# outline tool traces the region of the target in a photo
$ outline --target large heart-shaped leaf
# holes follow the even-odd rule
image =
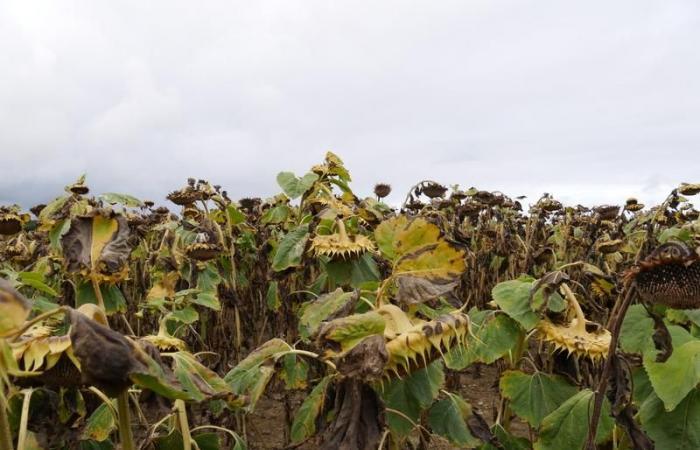
[[[538,440],[534,444],[534,450],[582,449],[588,433],[589,416],[593,406],[594,393],[588,389],[584,389],[570,398],[550,414],[545,417],[542,421]],[[614,424],[610,414],[610,406],[606,398],[604,402],[596,437],[597,444],[605,441],[611,432]]]
[[[520,323],[520,324],[526,331],[530,331],[538,323],[539,318],[532,309],[530,302],[530,292],[532,285],[532,278],[521,278],[498,283],[492,290],[492,296],[496,304],[511,317]]]
[[[464,448],[473,448],[480,444],[480,441],[472,435],[467,426],[466,421],[472,413],[470,405],[460,397],[454,394],[449,394],[447,398],[438,401],[433,404],[428,413],[428,423],[433,432],[446,438],[454,445]]]
[[[692,340],[674,349],[673,353],[666,362],[658,363],[651,354],[644,357],[644,366],[657,396],[663,401],[667,410],[671,412],[700,381],[700,340]]]
[[[309,228],[308,224],[303,224],[288,233],[282,238],[275,252],[272,263],[273,270],[278,271],[282,271],[292,267],[296,267],[300,265],[306,244],[309,238]]]
[[[401,415],[387,411],[386,416],[387,423],[392,432],[402,437],[407,435],[414,428],[414,424],[418,422],[421,412],[432,404],[444,382],[444,374],[441,362],[437,361],[424,368],[413,372],[403,379],[394,379],[385,384],[379,392],[387,408],[399,411],[413,422],[413,424]]]
[[[639,412],[640,421],[645,431],[654,442],[657,450],[694,450],[700,448],[700,391],[696,388],[691,391],[676,407],[673,411],[669,412],[660,398],[653,394],[644,402]]]
[[[543,419],[559,407],[577,392],[576,388],[570,384],[562,377],[555,375],[551,375],[540,372],[531,375],[518,371],[505,371],[500,380],[500,388],[503,396],[511,401],[511,407],[516,414],[525,420],[534,428],[539,427]]]
[[[491,311],[478,311],[474,310],[469,312],[473,336],[467,336],[466,343],[454,346],[445,356],[446,366],[454,370],[461,370],[475,362],[490,364],[509,353],[516,345],[523,333],[517,322],[505,314]]]
[[[18,331],[29,315],[31,311],[31,306],[29,302],[11,286],[9,282],[0,279],[0,338],[10,335]]]
[[[291,172],[280,172],[277,176],[277,182],[283,190],[286,195],[292,199],[299,197],[309,190],[318,179],[318,175],[312,172],[306,174],[300,178],[296,176]]]

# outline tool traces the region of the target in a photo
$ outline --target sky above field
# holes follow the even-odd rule
[[[384,181],[395,187],[390,201],[399,202],[413,183],[426,178],[528,197],[532,202],[545,191],[568,203],[618,203],[633,195],[648,203],[661,200],[679,181],[700,182],[700,4],[697,0],[537,1],[462,0],[458,1],[206,1],[94,1],[72,2],[3,0],[0,11],[0,203],[18,202],[27,207],[60,195],[63,187],[85,171],[93,192],[122,192],[162,202],[168,191],[181,187],[188,176],[205,178],[226,188],[232,198],[272,195],[279,191],[274,178],[279,171],[305,172],[331,149],[345,160],[358,195],[369,195],[375,182]]]

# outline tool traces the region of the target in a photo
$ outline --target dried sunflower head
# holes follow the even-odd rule
[[[207,242],[196,242],[189,245],[185,248],[185,252],[188,257],[196,260],[203,261],[211,260],[217,256],[221,253],[221,246]]]
[[[657,248],[647,257],[625,274],[625,278],[630,280],[634,283],[641,298],[648,303],[661,304],[678,309],[692,309],[700,307],[700,256],[686,245],[679,242],[664,243]]]
[[[336,219],[337,232],[329,235],[316,235],[313,239],[311,245],[311,251],[317,256],[327,255],[332,259],[340,258],[345,259],[356,257],[367,251],[374,251],[374,245],[368,237],[363,235],[355,235],[349,236],[346,231],[344,223],[341,219]]]
[[[683,195],[686,195],[691,196],[700,193],[700,184],[681,183],[681,184],[678,189],[678,192]]]
[[[542,340],[551,344],[558,350],[564,350],[578,357],[586,357],[594,361],[607,357],[611,336],[609,331],[596,323],[587,321],[573,293],[565,283],[561,286],[569,305],[573,309],[575,316],[569,323],[561,325],[554,323],[545,317],[536,326],[538,337]]]
[[[387,197],[391,192],[391,186],[388,184],[383,183],[379,183],[375,185],[374,190],[375,195],[380,199]]]
[[[13,212],[0,212],[0,235],[12,235],[17,233],[21,231],[23,222],[21,216]]]
[[[202,192],[190,186],[176,191],[174,191],[167,195],[167,199],[178,205],[183,206],[190,205],[199,200],[203,199],[203,195]]]
[[[624,209],[628,211],[635,212],[640,210],[644,208],[644,204],[638,203],[637,199],[633,198],[629,198],[626,202]]]
[[[613,220],[618,216],[620,207],[613,205],[603,205],[594,208],[595,212],[601,220]]]
[[[448,188],[438,183],[429,182],[425,184],[421,189],[423,194],[431,198],[436,198],[443,197]]]

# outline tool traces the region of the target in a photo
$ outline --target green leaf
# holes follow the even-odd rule
[[[277,181],[279,185],[290,199],[294,199],[301,196],[313,186],[313,185],[319,178],[317,174],[310,172],[300,178],[295,176],[292,172],[280,172],[277,177]]]
[[[231,225],[235,225],[246,222],[246,215],[233,205],[228,205],[226,208],[227,217]]]
[[[309,237],[309,224],[303,224],[288,233],[283,237],[276,250],[273,258],[272,267],[277,272],[285,270],[289,268],[299,266]]]
[[[365,253],[357,259],[345,260],[331,260],[324,264],[325,270],[329,277],[336,285],[345,286],[349,286],[353,288],[358,288],[367,282],[378,281],[382,278],[376,263],[370,253]]]
[[[472,332],[475,337],[467,336],[466,345],[459,344],[451,348],[445,357],[447,367],[454,370],[461,370],[475,362],[490,364],[509,353],[517,344],[523,333],[518,323],[505,314],[491,311],[478,311],[474,310],[469,313],[472,324]]]
[[[127,304],[124,296],[117,285],[109,284],[101,284],[100,289],[104,301],[106,312],[109,315],[116,313],[121,313],[126,312]],[[76,291],[76,308],[86,303],[98,304],[92,284],[88,281],[78,284]]]
[[[700,381],[700,340],[694,340],[675,348],[669,359],[663,363],[657,363],[652,355],[645,355],[644,360],[644,366],[656,394],[663,402],[668,411],[673,410]]]
[[[208,433],[201,433],[192,435],[193,440],[197,443],[197,447],[201,450],[220,450],[221,446],[220,437],[215,433],[210,432]]]
[[[331,376],[326,376],[318,383],[306,398],[295,415],[291,428],[290,435],[292,443],[299,443],[312,436],[316,433],[316,419],[323,408],[326,395],[326,391],[330,382],[334,378]]]
[[[654,321],[648,314],[643,305],[637,304],[629,307],[622,323],[620,334],[620,346],[624,352],[643,354],[650,350],[654,350],[654,343],[652,337],[654,330]]]
[[[249,399],[247,409],[252,410],[257,402],[274,373],[274,368],[269,366],[271,366],[276,355],[283,352],[289,351],[290,347],[287,343],[280,339],[275,338],[268,341],[252,352],[225,375],[224,380],[235,394],[242,395],[247,395]]]
[[[170,312],[167,316],[167,319],[172,319],[180,322],[186,324],[191,324],[195,322],[199,319],[199,314],[194,308],[190,306],[183,307],[184,308]]]
[[[653,394],[644,402],[639,411],[640,422],[644,430],[653,441],[657,450],[695,450],[700,448],[700,393],[699,389],[693,389],[673,411],[668,412],[664,406],[663,401]]]
[[[266,295],[266,303],[269,310],[277,312],[281,305],[278,285],[278,281],[271,281],[268,287]]]
[[[134,207],[132,208],[143,206],[143,202],[136,198],[130,195],[125,194],[111,193],[106,193],[98,195],[99,199],[107,203],[114,204],[121,204],[127,207]]]
[[[309,365],[303,359],[299,358],[294,354],[287,354],[282,359],[282,365],[280,373],[280,377],[285,383],[286,389],[302,389],[306,388]]]
[[[339,288],[332,292],[321,296],[312,302],[306,303],[303,307],[303,311],[299,320],[299,331],[302,338],[307,339],[317,331],[321,323],[335,313],[348,307],[349,304],[357,300],[357,292],[345,292]]]
[[[500,388],[503,396],[511,401],[511,407],[514,412],[530,424],[533,428],[538,428],[545,417],[550,414],[576,393],[577,389],[560,376],[547,374],[540,372],[531,375],[518,371],[511,371],[504,372],[500,380]]]
[[[502,282],[496,285],[492,290],[492,297],[497,305],[512,318],[516,320],[527,331],[533,329],[540,319],[531,308],[529,299],[532,282],[529,278],[523,279],[519,279]]]
[[[394,379],[385,384],[379,392],[387,408],[399,411],[411,419],[412,423],[408,421],[403,417],[390,411],[385,412],[387,423],[392,432],[401,437],[406,436],[414,427],[413,423],[417,423],[422,411],[430,406],[438,394],[441,387],[444,383],[444,374],[441,362],[436,361],[425,368],[415,371],[403,379]]]
[[[176,352],[168,354],[173,360],[173,371],[181,385],[183,390],[189,394],[191,398],[198,402],[201,402],[211,397],[223,395],[233,394],[228,384],[213,371],[203,365],[190,353],[183,351]]]
[[[281,204],[269,209],[263,214],[260,220],[262,224],[277,224],[285,222],[289,218],[291,214],[291,210],[289,206],[285,204]]]
[[[21,283],[25,285],[33,288],[46,294],[50,296],[55,297],[59,295],[56,291],[45,283],[44,273],[28,272],[18,272],[18,278]]]
[[[450,393],[448,398],[435,402],[428,412],[428,423],[433,432],[448,439],[454,445],[461,447],[465,447],[472,448],[480,444],[480,441],[471,434],[465,422],[471,414],[471,406],[459,396]]]
[[[502,447],[498,448],[491,444],[487,443],[480,447],[479,450],[531,450],[530,442],[524,438],[517,438],[510,434],[500,425],[494,425],[491,431],[498,439],[498,440],[502,445]]]
[[[542,421],[538,439],[534,444],[534,450],[541,450],[582,449],[588,433],[589,414],[593,407],[594,393],[588,389],[584,389],[570,398],[550,414],[545,417]],[[610,414],[610,406],[605,398],[596,438],[597,443],[604,442],[611,433],[614,424]]]
[[[104,441],[109,438],[110,434],[116,429],[116,425],[113,414],[107,405],[103,403],[98,407],[94,411],[87,420],[80,437],[81,440],[88,440],[88,439],[100,442]],[[113,405],[116,410],[116,401],[112,401]]]

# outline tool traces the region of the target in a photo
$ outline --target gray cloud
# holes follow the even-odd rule
[[[415,182],[426,178],[535,197],[548,191],[568,202],[613,203],[633,194],[648,202],[660,200],[678,182],[699,180],[700,58],[700,8],[695,1],[558,2],[554,1],[359,1],[342,3],[318,1],[208,2],[196,5],[186,1],[64,2],[9,0],[0,4],[0,202],[18,201],[28,206],[59,194],[63,186],[85,171],[93,191],[119,191],[157,200],[192,176],[206,178],[224,186],[235,197],[276,193],[275,175],[282,170],[305,171],[331,149],[345,159],[359,193],[368,193],[376,180],[395,185],[394,202]]]

